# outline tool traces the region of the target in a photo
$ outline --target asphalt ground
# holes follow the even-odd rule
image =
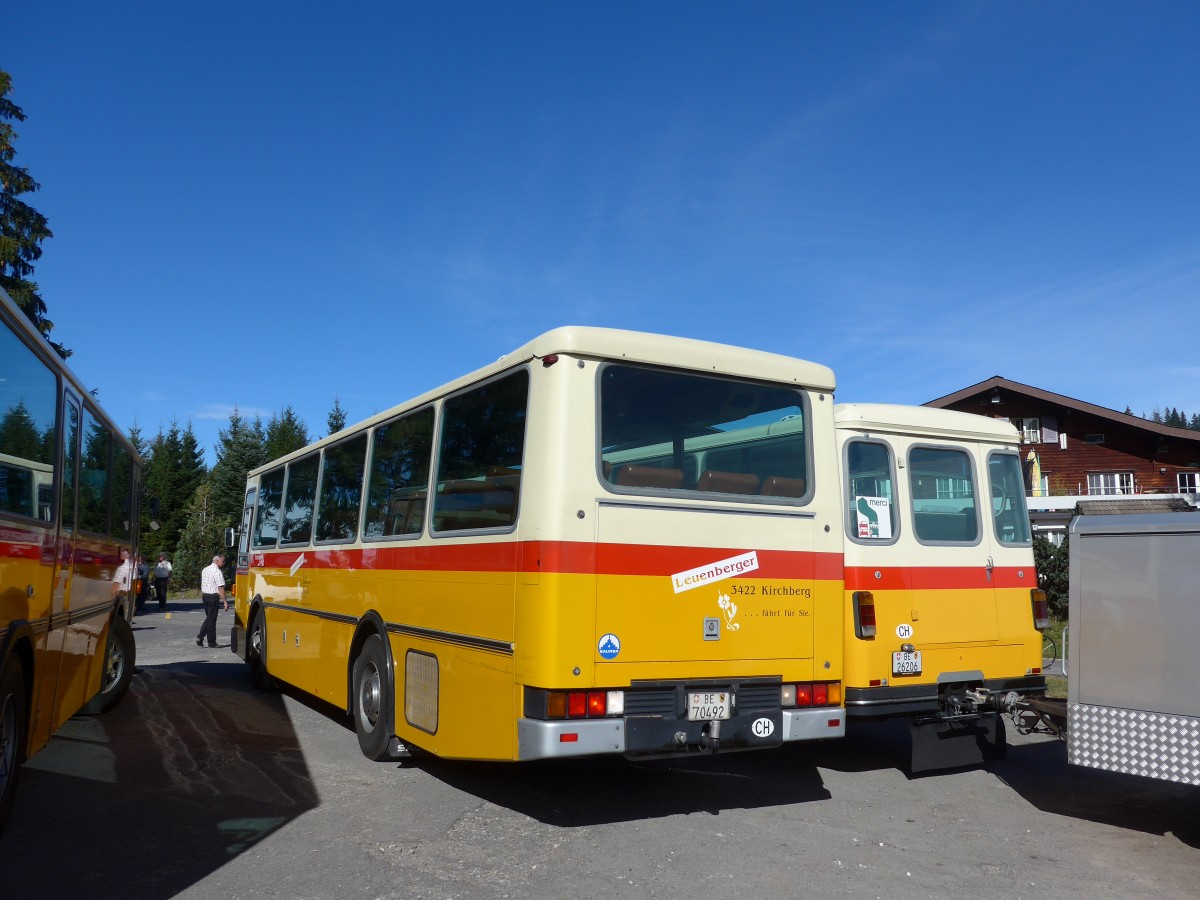
[[[1009,756],[988,765],[914,777],[906,774],[907,732],[899,722],[853,726],[844,740],[757,752],[653,762],[599,759],[513,765],[421,759],[377,764],[362,758],[350,723],[340,710],[285,690],[258,690],[228,646],[232,612],[220,613],[217,650],[194,645],[202,614],[198,599],[173,600],[165,614],[153,608],[135,621],[139,666],[128,697],[104,717],[75,717],[25,769],[11,819],[0,839],[0,898],[315,898],[698,897],[707,898],[844,897],[1195,897],[1200,895],[1200,791],[1193,787],[1067,766],[1063,744],[1046,733],[1022,735],[1009,728]]]

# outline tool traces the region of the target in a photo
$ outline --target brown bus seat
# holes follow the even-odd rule
[[[738,494],[758,494],[760,484],[758,476],[750,473],[740,473],[711,470],[705,470],[698,479],[696,489],[700,491],[705,491]]]
[[[622,486],[660,488],[665,489],[678,489],[683,487],[683,470],[676,468],[666,468],[637,465],[625,465],[618,470],[616,483]]]
[[[791,478],[780,476],[768,476],[763,482],[761,492],[765,496],[773,496],[797,498],[804,496],[806,487],[805,478]]]

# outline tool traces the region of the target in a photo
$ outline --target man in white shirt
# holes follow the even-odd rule
[[[217,605],[219,601],[226,611],[228,606],[225,594],[225,579],[221,568],[226,560],[223,554],[218,554],[213,557],[212,563],[202,571],[201,580],[202,601],[205,613],[205,619],[196,640],[197,646],[203,646],[206,638],[208,647],[213,648],[217,647],[216,634],[216,625],[218,612]]]

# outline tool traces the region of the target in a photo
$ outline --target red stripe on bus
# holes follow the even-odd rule
[[[986,567],[981,565],[962,567],[847,567],[845,571],[846,590],[958,590],[967,589],[1037,587],[1034,567],[996,567],[992,569],[990,581]]]
[[[264,566],[289,569],[304,555],[303,568],[331,569],[335,568],[422,571],[514,571],[568,574],[667,576],[752,552],[746,548],[707,548],[544,541],[368,547],[345,549],[311,549],[283,551],[259,551],[251,554],[252,561],[262,557]],[[779,579],[812,577],[824,580],[840,579],[843,561],[840,553],[757,550],[758,569],[745,574],[750,577]]]

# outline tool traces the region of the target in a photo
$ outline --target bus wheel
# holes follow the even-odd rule
[[[3,828],[13,802],[26,739],[26,701],[23,671],[17,659],[10,655],[0,675],[0,832]]]
[[[119,615],[113,617],[110,626],[104,662],[101,688],[95,697],[85,705],[81,711],[86,714],[102,714],[112,709],[123,699],[131,681],[135,664],[136,649],[134,636],[129,622]]]
[[[367,758],[378,761],[388,759],[389,746],[392,735],[391,720],[392,703],[391,687],[387,674],[386,655],[379,635],[371,635],[365,641],[355,663],[353,673],[353,717],[360,748]]]
[[[252,680],[256,687],[267,689],[272,686],[272,680],[267,671],[265,652],[265,625],[263,611],[259,610],[254,615],[247,637],[248,651],[247,655],[252,674]]]

